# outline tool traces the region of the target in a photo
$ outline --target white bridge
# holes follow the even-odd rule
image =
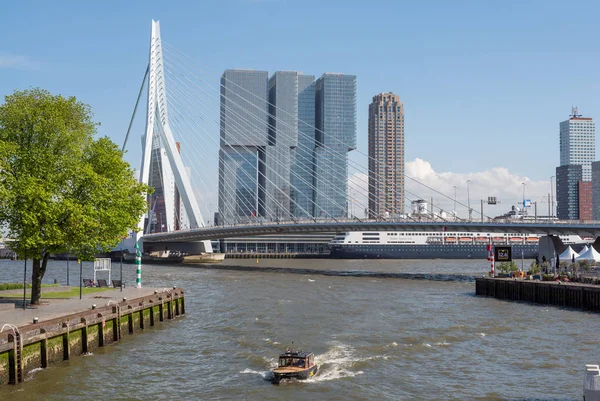
[[[210,240],[257,235],[355,231],[446,231],[528,233],[554,235],[600,236],[600,222],[559,222],[552,218],[537,222],[517,222],[499,223],[484,215],[481,200],[481,213],[456,199],[423,185],[424,195],[398,188],[406,202],[438,197],[437,212],[432,204],[428,216],[381,216],[370,220],[359,217],[355,210],[368,210],[369,186],[386,178],[375,175],[370,184],[367,178],[368,168],[348,159],[347,153],[357,146],[353,143],[337,142],[315,127],[315,121],[303,121],[299,115],[299,97],[291,109],[259,99],[261,103],[246,89],[232,82],[223,74],[220,85],[212,85],[204,66],[198,66],[195,60],[162,41],[159,22],[153,20],[148,65],[142,89],[147,81],[147,109],[140,180],[154,188],[154,193],[148,196],[149,212],[139,221],[139,232],[129,242],[129,249],[138,240],[175,249],[176,244],[195,243],[199,252],[212,252]],[[218,214],[224,221],[207,225],[200,210],[210,213],[211,205],[201,195],[215,192],[214,176],[220,176],[219,191],[225,194],[234,194],[236,203],[218,201]],[[344,185],[323,187],[317,183],[320,176],[346,162]],[[283,75],[298,92],[305,75],[294,73]],[[258,131],[268,133],[264,146],[255,146]],[[456,205],[465,209],[470,220],[457,218]],[[317,153],[321,159],[330,162],[311,169]],[[297,195],[308,190],[312,195],[302,199]],[[290,163],[296,163],[297,173],[290,170]],[[282,142],[288,144],[284,148],[273,145]],[[213,177],[212,185],[203,181]],[[259,188],[261,194],[254,193],[252,188]],[[472,221],[472,212],[480,215]],[[275,90],[269,81],[269,90]],[[406,175],[407,180],[417,181]]]

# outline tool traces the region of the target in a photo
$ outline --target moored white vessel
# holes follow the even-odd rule
[[[453,259],[487,259],[488,255],[487,244],[495,246],[508,245],[512,247],[513,258],[535,258],[539,250],[539,242],[541,235],[535,234],[500,233],[438,232],[427,231],[419,232],[378,231],[380,232],[347,232],[336,235],[329,243],[332,258],[359,259],[436,259],[440,258]],[[586,239],[576,235],[559,236],[564,245],[586,243]]]

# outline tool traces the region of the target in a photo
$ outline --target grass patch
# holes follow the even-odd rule
[[[23,283],[0,283],[0,291],[9,290],[23,289]],[[47,287],[57,287],[60,285],[58,284],[42,284],[42,288]],[[31,288],[31,284],[27,284],[27,288]]]
[[[70,298],[79,297],[79,287],[73,287],[68,291],[53,291],[45,292],[42,290],[41,298],[43,299]],[[85,287],[82,289],[82,293],[85,294],[95,293],[113,290],[113,288],[106,287],[98,288],[93,288]],[[2,297],[5,298],[15,298],[19,299],[24,296],[21,294],[3,294]],[[31,294],[29,290],[26,293],[26,297],[30,298]]]

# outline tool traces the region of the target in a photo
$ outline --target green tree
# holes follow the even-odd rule
[[[53,94],[37,88],[13,93],[5,98],[5,103],[0,106],[0,224],[6,227],[7,235],[16,240],[11,246],[20,257],[33,259],[31,304],[39,304],[41,293],[41,282],[45,273],[48,259],[51,253],[74,252],[83,260],[90,260],[97,251],[109,251],[131,230],[136,230],[138,221],[146,209],[147,205],[144,195],[149,189],[135,180],[132,169],[123,159],[121,150],[107,138],[95,139],[97,124],[93,122],[91,108],[73,98]]]
[[[519,269],[515,262],[511,261],[512,262],[503,262],[499,265],[498,269],[501,274],[509,274],[510,272],[514,272],[519,270]]]

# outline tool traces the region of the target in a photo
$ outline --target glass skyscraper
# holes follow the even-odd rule
[[[595,159],[595,124],[592,118],[586,118],[579,115],[576,107],[575,107],[571,118],[560,123],[560,165],[582,165],[582,181],[591,181],[591,164]]]
[[[343,74],[325,73],[316,81],[315,92],[315,121],[316,125],[315,162],[316,191],[315,195],[316,217],[347,217],[348,213],[347,193],[348,189],[348,152],[356,148],[356,76]]]
[[[268,125],[267,91],[268,75],[267,71],[239,70],[225,70],[221,78],[220,119],[219,185],[219,214],[225,224],[233,224],[248,221],[252,218],[264,214],[265,203],[264,188],[264,166],[265,150],[268,140]]]
[[[266,200],[267,208],[267,216],[273,215],[275,219],[285,219],[293,216],[299,218],[306,218],[313,215],[312,200],[314,196],[312,188],[314,177],[313,157],[314,145],[314,87],[315,83],[313,75],[306,75],[293,71],[276,71],[269,80],[269,141],[266,149],[267,171],[267,196]]]
[[[312,217],[347,217],[348,152],[356,147],[356,77],[339,74],[324,74],[316,83],[314,76],[292,71],[277,71],[268,79],[268,72],[247,70],[226,70],[221,79],[221,142],[219,156],[219,212],[225,224],[248,221],[255,216],[264,217],[268,220],[306,219]]]
[[[592,164],[595,158],[595,124],[592,118],[582,117],[578,112],[578,108],[573,106],[571,117],[567,120],[560,123],[560,167],[556,167],[556,178],[557,218],[571,220],[586,217],[587,213],[580,213],[579,207],[580,203],[578,182],[583,181],[587,182],[592,180]]]

